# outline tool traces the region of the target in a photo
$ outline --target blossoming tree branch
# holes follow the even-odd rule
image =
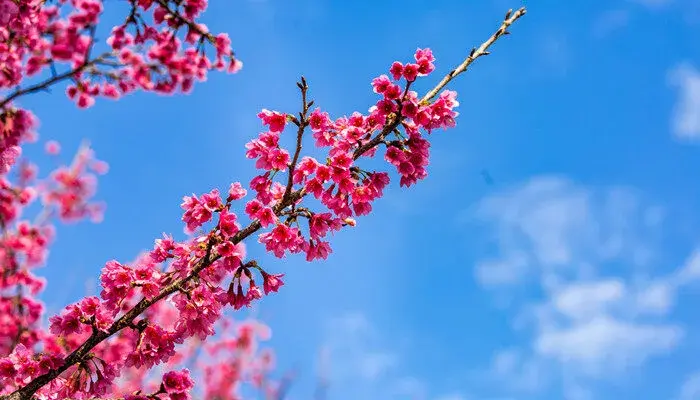
[[[411,62],[397,62],[370,83],[379,100],[365,112],[335,119],[314,104],[304,77],[297,83],[301,97],[300,111],[295,114],[264,110],[257,115],[268,130],[246,144],[247,155],[261,172],[246,184],[234,182],[225,190],[184,197],[182,218],[189,238],[179,242],[168,235],[156,240],[152,249],[131,262],[108,261],[100,273],[101,292],[69,305],[43,325],[44,306],[37,298],[46,283],[32,271],[45,263],[55,221],[100,220],[103,206],[93,201],[97,176],[108,168],[84,145],[70,163],[40,178],[36,165],[21,157],[23,146],[37,140],[37,118],[20,104],[23,97],[67,84],[66,95],[81,108],[89,108],[98,96],[116,99],[139,89],[164,94],[187,93],[212,70],[238,71],[243,64],[234,56],[228,34],[212,32],[199,20],[208,3],[204,0],[131,0],[122,24],[114,27],[106,43],[97,42],[96,33],[104,5],[101,0],[0,0],[0,306],[0,394],[3,399],[82,399],[105,397],[133,400],[182,400],[195,396],[211,399],[239,399],[241,385],[248,382],[269,398],[283,398],[288,379],[274,382],[267,377],[273,365],[272,354],[256,347],[268,334],[266,326],[253,321],[234,322],[225,314],[246,307],[282,286],[284,274],[274,273],[246,256],[244,243],[254,238],[279,259],[291,254],[303,253],[308,261],[327,258],[331,251],[329,234],[357,223],[355,217],[367,215],[390,181],[390,170],[395,170],[400,185],[408,187],[427,177],[430,132],[455,126],[456,92],[443,89],[482,55],[526,12],[524,8],[508,11],[497,31],[423,96],[411,89],[416,80],[432,74],[435,58],[429,49],[417,49]],[[363,160],[380,157],[388,163],[388,170],[368,170]],[[326,155],[321,159],[302,154],[303,146],[312,144]],[[59,143],[46,142],[46,152],[53,157],[62,157]],[[281,135],[291,135],[296,145],[287,150],[280,145]],[[42,206],[33,219],[26,215],[34,202]]]

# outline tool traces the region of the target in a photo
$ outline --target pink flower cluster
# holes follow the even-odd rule
[[[273,394],[278,387],[278,383],[268,378],[269,373],[274,367],[274,358],[267,349],[260,351],[258,347],[258,341],[270,339],[269,328],[255,321],[247,321],[236,323],[223,319],[218,326],[220,333],[215,337],[204,342],[196,341],[188,341],[179,347],[178,353],[169,359],[165,364],[168,371],[160,379],[158,375],[149,374],[149,368],[144,367],[124,369],[120,380],[112,388],[112,394],[123,396],[127,399],[141,400],[164,399],[190,399],[195,389],[194,381],[198,382],[197,386],[199,395],[206,399],[227,398],[237,399],[242,398],[241,390],[246,383],[265,393]]]
[[[71,165],[58,168],[51,174],[50,179],[43,183],[41,188],[43,205],[47,209],[56,209],[61,220],[65,222],[70,222],[88,218],[95,222],[100,222],[105,206],[101,203],[87,203],[83,200],[94,196],[96,184],[96,174],[102,175],[107,172],[108,166],[105,162],[95,159],[93,152],[90,148],[84,147],[78,152]]]
[[[186,239],[178,240],[165,234],[132,262],[108,261],[101,270],[99,295],[82,298],[49,318],[45,327],[43,304],[36,299],[45,282],[32,271],[44,263],[54,232],[52,221],[100,220],[104,206],[92,201],[97,175],[107,172],[107,164],[95,159],[91,150],[83,147],[70,165],[58,168],[42,181],[37,181],[37,166],[19,158],[24,145],[36,140],[37,121],[32,113],[15,105],[18,98],[69,81],[65,94],[81,108],[90,107],[98,96],[116,99],[139,89],[164,94],[191,91],[195,82],[205,80],[210,70],[238,71],[242,64],[234,57],[229,36],[212,33],[198,20],[207,8],[207,0],[126,0],[130,10],[123,23],[112,28],[104,53],[99,53],[95,35],[106,3],[101,0],[0,0],[0,231],[0,396],[16,399],[88,399],[108,396],[130,400],[168,400],[242,398],[242,386],[249,384],[271,398],[280,398],[285,385],[268,379],[275,362],[271,352],[258,349],[257,343],[270,337],[269,328],[254,322],[232,323],[229,315],[284,287],[284,274],[267,272],[258,262],[247,258],[245,241],[255,235],[265,250],[279,258],[296,255],[310,261],[326,259],[332,252],[330,237],[344,227],[357,225],[356,218],[369,214],[390,182],[390,169],[396,169],[401,187],[409,187],[426,177],[430,154],[429,133],[455,126],[457,93],[441,89],[489,47],[526,10],[509,11],[497,32],[422,99],[412,87],[415,81],[434,72],[434,57],[430,49],[417,49],[411,62],[395,62],[370,85],[379,98],[365,111],[334,119],[307,99],[308,86],[304,78],[297,84],[301,92],[301,112],[294,114],[263,109],[258,115],[265,130],[245,145],[247,158],[254,160],[259,173],[246,184],[233,182],[226,193],[214,189],[205,194],[185,196],[181,204]],[[23,215],[38,198],[42,207],[33,222]],[[309,134],[316,147],[314,153],[302,154],[302,143]],[[46,152],[56,158],[62,149],[52,140],[45,145]],[[282,143],[296,142],[287,149]]]
[[[16,181],[11,180],[7,173],[0,174],[0,225],[2,232],[0,243],[0,353],[4,356],[0,361],[0,393],[5,393],[8,388],[26,384],[28,380],[62,365],[63,359],[56,350],[60,345],[55,336],[45,330],[41,322],[45,306],[35,297],[44,289],[45,281],[33,273],[34,269],[43,265],[55,231],[49,221],[55,218],[65,221],[74,221],[88,217],[94,217],[100,206],[90,201],[94,193],[95,178],[94,171],[104,172],[107,164],[95,159],[90,148],[81,148],[70,166],[60,166],[46,180],[37,180],[38,170],[36,166],[25,161],[18,166]],[[64,319],[62,331],[72,331],[81,326],[79,320],[87,315],[96,316],[98,323],[107,323],[94,311],[99,308],[99,298],[89,297],[68,308],[69,317]],[[38,199],[43,199],[41,211],[33,221],[22,219],[24,212]],[[98,366],[97,373],[110,377],[114,371],[107,365]],[[97,380],[92,386],[97,393],[106,391],[105,380]],[[75,384],[84,388],[86,374],[78,373]],[[38,345],[45,350],[38,354],[33,351]]]
[[[21,145],[26,142],[30,142],[36,139],[36,135],[33,130],[37,124],[34,115],[30,112],[22,109],[6,108],[4,109],[0,108],[0,174],[5,175],[15,163],[18,158],[21,154]],[[0,58],[2,54],[0,51]]]
[[[429,144],[421,132],[454,126],[456,101],[454,92],[445,91],[433,102],[421,102],[410,86],[416,78],[432,72],[434,59],[429,49],[420,49],[415,53],[416,64],[392,64],[393,81],[385,74],[372,81],[372,88],[381,96],[366,114],[356,113],[333,120],[320,109],[311,110],[306,100],[307,83],[300,83],[303,101],[301,118],[264,109],[258,116],[268,129],[246,145],[247,154],[263,172],[250,181],[251,194],[238,182],[232,183],[224,199],[217,188],[205,194],[184,197],[182,219],[191,238],[179,242],[167,236],[157,240],[152,250],[128,265],[112,260],[105,265],[100,278],[102,289],[100,296],[83,299],[50,319],[50,351],[43,352],[52,360],[63,360],[58,378],[51,380],[36,393],[43,398],[56,391],[73,398],[102,395],[115,386],[114,378],[131,370],[148,370],[159,364],[171,365],[178,357],[178,348],[194,340],[204,340],[215,335],[215,327],[229,306],[235,310],[249,306],[264,295],[278,290],[283,284],[283,274],[269,274],[253,260],[247,261],[243,240],[258,231],[258,241],[276,257],[303,252],[308,261],[327,258],[331,251],[328,235],[356,222],[354,218],[371,213],[373,201],[381,197],[391,178],[387,171],[367,171],[358,164],[363,157],[373,157],[380,146],[386,147],[384,158],[399,172],[401,186],[410,186],[427,175]],[[77,174],[59,170],[53,177],[62,189],[73,188],[72,192],[55,191],[44,199],[46,204],[56,201],[63,205],[61,217],[73,216],[72,198],[88,194]],[[156,394],[166,394],[172,398],[184,398],[191,387],[190,373],[170,371],[163,378],[160,388],[154,388]],[[36,378],[41,372],[24,373],[12,354],[0,361],[15,368],[11,381],[6,381],[6,392]],[[318,147],[328,149],[325,161],[300,154],[302,138],[309,127]],[[239,367],[205,369],[205,381],[212,382],[218,377],[218,388],[241,372]],[[296,147],[288,150],[281,147],[280,138],[291,125],[296,128]],[[69,353],[86,346],[91,355],[89,359],[67,360]],[[315,198],[322,209],[314,210],[303,202],[307,195]],[[251,196],[241,207],[245,218],[235,212],[234,206]]]
[[[169,362],[176,357],[176,346],[182,347],[193,340],[203,340],[215,334],[214,326],[222,318],[224,305],[232,305],[235,309],[245,306],[265,293],[278,290],[282,283],[280,274],[269,274],[252,263],[244,264],[245,250],[243,244],[230,241],[240,229],[234,214],[226,211],[233,201],[245,195],[245,191],[240,184],[233,184],[225,204],[216,190],[199,197],[187,197],[182,207],[188,210],[183,219],[193,218],[193,228],[219,214],[219,224],[210,234],[193,238],[184,242],[177,242],[167,236],[156,241],[153,249],[128,265],[113,260],[106,264],[101,275],[102,292],[99,297],[89,297],[67,307],[60,314],[50,318],[50,337],[46,338],[52,345],[43,351],[54,360],[62,360],[98,331],[105,335],[117,334],[99,344],[91,353],[91,359],[72,366],[38,393],[41,397],[59,391],[64,397],[102,396],[104,388],[112,388],[116,377],[128,370],[148,370],[156,365]],[[32,375],[22,375],[11,357],[3,359],[5,363],[12,362],[12,381],[2,381],[8,391],[47,371],[32,369]],[[129,321],[124,329],[115,331],[114,326],[130,310],[144,300],[151,301],[152,305],[141,319]],[[177,290],[167,295],[167,301],[157,301],[163,290],[179,280]],[[200,260],[215,248],[218,254],[205,268],[201,268]],[[263,287],[259,290],[252,279],[251,268],[261,271]],[[222,282],[231,272],[233,276],[228,291],[221,288]],[[170,398],[187,398],[188,394],[165,390]],[[242,284],[248,284],[247,294],[242,293]],[[168,381],[165,376],[163,383],[167,389]],[[234,290],[234,282],[238,282],[238,291]]]
[[[327,113],[315,108],[302,122],[289,115],[264,109],[258,116],[269,129],[247,144],[247,157],[256,160],[256,167],[265,171],[251,180],[250,188],[255,191],[255,198],[247,203],[245,210],[249,217],[258,221],[263,228],[274,225],[269,231],[261,234],[259,238],[269,252],[280,258],[289,253],[305,253],[308,261],[326,258],[331,251],[329,243],[324,239],[329,232],[337,231],[343,226],[355,223],[352,217],[365,215],[372,211],[371,203],[381,196],[390,179],[385,171],[366,171],[356,164],[360,156],[374,156],[377,146],[366,147],[379,135],[386,147],[385,159],[395,167],[401,176],[400,186],[409,186],[426,177],[429,154],[429,142],[421,135],[421,128],[429,132],[435,129],[452,127],[457,113],[453,110],[458,104],[455,92],[445,91],[432,103],[420,104],[417,93],[408,89],[417,76],[425,76],[434,70],[434,58],[430,49],[417,49],[415,56],[416,63],[402,64],[396,61],[391,68],[392,80],[385,74],[373,80],[372,87],[381,97],[366,115],[356,112],[350,116],[332,120]],[[310,127],[317,146],[329,148],[325,163],[307,155],[294,165],[290,152],[280,146],[280,138],[290,120],[300,129]],[[290,182],[299,193],[312,194],[329,212],[315,213],[292,204],[284,204],[286,189],[285,185],[272,179],[280,171],[291,175]],[[296,222],[301,218],[309,220],[308,233],[304,235]],[[288,206],[297,210],[282,215],[273,212],[274,208],[283,209]],[[396,135],[396,140],[386,141],[388,135]],[[281,215],[287,218],[284,222],[278,219]],[[405,135],[400,133],[397,128],[403,128]],[[400,85],[402,78],[407,83]]]
[[[19,7],[14,0],[1,0],[0,5],[3,17],[0,21],[0,69],[6,72],[0,75],[0,89],[16,86],[26,77],[35,76],[48,67],[55,68],[56,63],[67,63],[74,73],[69,75],[77,82],[68,88],[68,95],[82,107],[90,106],[97,95],[116,98],[137,88],[164,93],[172,93],[179,88],[185,92],[190,90],[195,80],[203,80],[210,69],[237,71],[242,64],[233,57],[230,40],[226,34],[213,35],[206,26],[196,21],[206,9],[207,1],[131,0],[131,12],[123,24],[115,27],[108,41],[111,51],[98,55],[90,54],[95,46],[94,31],[104,7],[101,0],[70,1],[71,10],[61,10],[68,4],[68,0],[60,0],[54,5],[35,0],[23,2]],[[206,55],[201,45],[207,42],[215,49],[215,56],[212,60]],[[175,34],[178,30],[187,32],[182,39]]]
[[[276,390],[264,378],[274,362],[270,354],[257,355],[254,343],[262,328],[253,324],[243,324],[232,333],[230,324],[223,323],[221,336],[216,330],[228,310],[238,310],[283,287],[284,274],[269,273],[253,260],[247,260],[244,240],[254,234],[267,251],[280,258],[301,253],[307,261],[327,258],[332,251],[329,236],[371,212],[373,202],[381,197],[391,178],[387,170],[368,170],[361,165],[363,158],[373,158],[383,146],[384,159],[398,171],[401,186],[409,186],[426,177],[430,145],[424,134],[455,126],[456,93],[444,90],[436,100],[422,99],[410,88],[415,80],[434,71],[434,58],[430,49],[417,49],[412,63],[393,62],[388,74],[372,80],[372,88],[379,97],[366,113],[357,112],[336,119],[307,101],[308,86],[302,78],[302,111],[299,116],[263,109],[258,116],[267,130],[246,144],[246,154],[260,171],[246,186],[235,181],[224,196],[217,188],[201,195],[185,196],[181,205],[187,240],[177,241],[168,235],[155,241],[153,248],[130,263],[108,261],[100,274],[101,293],[76,302],[50,318],[48,332],[39,325],[44,307],[33,298],[44,286],[28,269],[43,262],[52,231],[45,222],[54,215],[64,221],[101,218],[102,206],[86,201],[94,195],[95,174],[106,173],[106,164],[95,160],[89,148],[80,151],[71,165],[55,170],[45,183],[30,185],[36,173],[33,165],[19,165],[19,187],[0,180],[0,218],[5,228],[13,225],[24,206],[39,197],[46,212],[39,226],[20,221],[3,238],[0,254],[4,261],[0,289],[21,292],[17,297],[0,298],[0,394],[10,393],[38,382],[31,393],[39,398],[82,398],[118,394],[128,399],[190,399],[195,381],[183,364],[197,359],[196,344],[206,340],[209,358],[223,361],[201,365],[205,398],[228,397],[245,381],[268,392]],[[212,69],[236,71],[242,66],[234,57],[227,34],[212,35],[204,25],[195,21],[207,7],[204,0],[129,0],[131,11],[123,24],[113,28],[106,53],[95,55],[94,33],[104,7],[101,0],[59,0],[53,5],[38,1],[0,0],[0,89],[12,89],[30,77],[50,72],[50,77],[27,90],[17,89],[0,103],[0,174],[6,174],[16,163],[22,144],[34,140],[35,119],[30,112],[12,106],[17,97],[71,78],[66,94],[82,108],[91,106],[97,96],[116,98],[138,89],[167,94],[188,91]],[[301,154],[302,137],[309,133],[325,155],[321,158]],[[283,149],[281,139],[290,129],[295,132],[296,147]],[[157,365],[166,365],[164,376],[154,378],[150,371]],[[57,156],[61,147],[49,141],[46,151]],[[212,59],[203,49],[207,42],[215,50]],[[55,67],[65,63],[70,71],[61,75]]]

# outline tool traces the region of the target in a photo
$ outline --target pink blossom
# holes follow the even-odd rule
[[[400,96],[402,92],[401,88],[397,85],[396,84],[392,84],[387,87],[387,88],[384,93],[385,98],[390,100],[394,100],[399,99]]]
[[[280,287],[284,285],[282,278],[285,274],[269,274],[263,271],[262,273],[264,281],[264,291],[266,295],[272,292],[277,292]]]
[[[404,72],[404,68],[403,64],[397,61],[396,61],[391,65],[390,72],[394,80],[399,80],[402,76]]]
[[[243,188],[240,182],[235,182],[230,185],[229,194],[227,201],[232,201],[239,200],[246,196],[247,195],[247,191]]]
[[[430,49],[420,49],[420,48],[416,50],[414,57],[419,66],[419,76],[424,76],[431,73],[436,67],[432,63],[435,59]]]
[[[249,288],[247,294],[247,296],[251,301],[256,300],[262,298],[262,292],[261,292],[259,287],[255,285],[255,282],[251,280]]]
[[[0,26],[4,26],[8,24],[11,20],[17,17],[19,13],[19,7],[11,0],[0,0]]]
[[[420,65],[416,64],[409,63],[404,66],[403,71],[403,76],[407,81],[411,82],[415,80],[417,78],[419,71]]]
[[[245,209],[246,214],[252,219],[256,219],[260,213],[265,207],[264,204],[257,199],[253,199],[246,204]]]
[[[317,168],[319,164],[315,159],[311,157],[306,156],[302,158],[294,172],[293,181],[296,184],[302,183],[310,176],[315,173]]]
[[[266,227],[277,222],[277,218],[273,211],[270,207],[264,207],[257,213],[257,217],[263,227]]]
[[[45,143],[45,151],[49,154],[55,155],[59,153],[60,151],[60,146],[58,142],[52,140]]]
[[[216,247],[218,254],[219,254],[224,257],[230,256],[234,254],[235,252],[235,246],[232,242],[228,241],[225,241],[220,244]]]
[[[180,294],[175,296],[175,302],[180,314],[175,326],[178,335],[186,337],[193,336],[204,339],[214,333],[213,326],[221,314],[221,305],[217,298],[222,291],[218,289],[209,288],[205,285],[200,285],[193,289],[187,296]]]
[[[267,155],[267,161],[272,169],[281,170],[286,169],[290,161],[290,157],[289,153],[285,150],[277,148],[272,148]]]
[[[239,230],[237,223],[237,215],[233,213],[228,211],[225,207],[220,213],[219,218],[219,223],[218,227],[224,238],[229,238],[235,235]]]
[[[138,368],[144,366],[149,368],[155,365],[166,361],[174,355],[174,335],[159,326],[153,325],[149,325],[141,332],[136,335],[133,351],[128,355],[125,361],[125,366],[133,366]]]
[[[130,296],[134,289],[132,283],[135,279],[134,270],[113,260],[106,263],[100,276],[102,287],[101,298],[106,301],[105,305],[110,309],[115,310],[120,306],[122,302]]]
[[[211,205],[213,204],[211,195],[205,199],[203,195],[202,201],[193,194],[192,196],[184,196],[181,206],[185,211],[181,220],[186,223],[186,229],[191,232],[192,232],[211,219],[212,213]],[[210,202],[207,204],[203,203],[206,199]]]
[[[318,259],[326,259],[331,252],[332,251],[328,242],[318,241],[320,242],[312,243],[307,251],[307,255],[306,260],[311,261]]]
[[[285,115],[277,112],[273,112],[266,109],[263,109],[257,116],[263,121],[263,124],[268,126],[271,132],[276,133],[282,132],[284,130],[287,120]]]
[[[310,114],[309,119],[309,124],[313,132],[321,132],[329,129],[331,125],[331,121],[329,116],[327,112],[322,112],[317,108]]]
[[[163,385],[167,394],[183,394],[187,392],[194,387],[194,381],[190,378],[190,374],[188,369],[184,369],[180,371],[170,371],[163,375]]]
[[[373,89],[375,93],[382,94],[386,91],[388,87],[392,84],[388,76],[383,74],[373,80],[372,83]]]

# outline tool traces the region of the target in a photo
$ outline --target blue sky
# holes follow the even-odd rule
[[[319,362],[331,378],[328,400],[365,399],[471,400],[476,399],[700,399],[700,321],[693,306],[700,294],[699,185],[696,172],[700,165],[700,88],[700,3],[694,0],[533,1],[528,14],[512,28],[513,35],[498,42],[491,53],[451,86],[460,93],[458,128],[434,135],[429,179],[407,191],[394,186],[357,227],[335,236],[335,252],[327,262],[310,264],[296,258],[280,261],[266,256],[256,244],[248,248],[269,270],[287,273],[287,286],[251,312],[271,325],[281,371],[297,367],[299,374],[290,398],[311,399]],[[74,150],[83,138],[89,138],[99,157],[111,163],[110,173],[100,180],[99,197],[109,203],[103,224],[62,226],[45,273],[50,283],[44,298],[53,310],[83,295],[107,259],[129,261],[163,232],[181,234],[181,196],[250,179],[254,166],[244,158],[244,143],[261,130],[256,114],[262,107],[295,113],[298,107],[297,78],[305,74],[315,103],[336,116],[364,110],[376,100],[368,83],[396,60],[409,60],[416,47],[431,47],[437,56],[436,80],[491,34],[507,9],[520,7],[520,1],[329,1],[233,0],[213,1],[204,21],[215,31],[228,30],[245,69],[233,76],[214,74],[191,95],[168,98],[139,93],[115,103],[104,100],[88,111],[79,111],[57,91],[23,100],[41,117],[41,139],[59,139],[67,150]],[[489,170],[494,184],[483,181],[481,170]]]

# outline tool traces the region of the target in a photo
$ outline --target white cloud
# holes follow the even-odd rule
[[[624,285],[620,280],[613,279],[587,283],[575,283],[568,286],[554,295],[552,302],[557,311],[574,320],[589,319],[594,316],[598,315],[621,301],[625,293],[626,289]]]
[[[353,398],[390,400],[410,398],[416,400],[428,400],[428,388],[425,382],[414,376],[408,375],[411,371],[405,368],[407,364],[406,358],[399,356],[407,349],[408,339],[405,335],[397,341],[395,333],[386,332],[369,320],[363,312],[340,313],[326,321],[324,329],[325,343],[320,374],[329,388],[329,398]]]
[[[507,291],[515,296],[520,292],[512,290],[517,285],[530,285],[529,298],[519,298],[511,304],[518,304],[516,322],[528,336],[529,346],[498,352],[492,361],[490,375],[518,390],[533,391],[540,389],[548,378],[558,378],[567,398],[594,398],[589,383],[597,379],[615,379],[631,369],[672,351],[684,337],[683,328],[670,319],[678,290],[684,285],[700,279],[700,252],[696,253],[681,267],[670,273],[653,272],[656,239],[665,224],[663,208],[645,204],[634,190],[623,188],[592,189],[578,185],[564,178],[547,176],[534,179],[522,185],[484,199],[476,209],[476,214],[492,226],[499,255],[476,265],[476,278],[487,288]]]
[[[682,337],[682,330],[678,327],[662,324],[651,324],[628,322],[603,314],[586,321],[562,328],[557,328],[543,332],[536,339],[535,347],[538,354],[551,357],[579,373],[599,377],[607,373],[621,371],[631,366],[636,366],[644,362],[651,356],[669,351],[674,348]]]
[[[393,353],[383,352],[366,352],[359,361],[359,370],[363,377],[367,379],[374,380],[381,376],[392,367],[396,364],[397,358]]]
[[[512,348],[499,351],[496,353],[491,361],[491,366],[487,378],[502,388],[506,388],[520,392],[536,392],[547,384],[548,378],[543,364],[535,359],[528,357],[521,351],[517,349]]]
[[[637,265],[648,262],[648,250],[645,245],[645,239],[638,234],[639,228],[654,228],[663,222],[657,207],[641,207],[633,190],[618,188],[597,192],[578,186],[566,179],[554,175],[531,180],[523,185],[485,199],[478,206],[476,212],[478,217],[494,225],[495,240],[501,250],[497,258],[491,258],[477,265],[477,277],[484,284],[514,284],[540,277],[541,271],[549,281],[561,274],[586,274],[583,263],[597,263],[616,258]]]
[[[331,319],[327,325],[327,348],[332,380],[344,381],[350,379],[362,379],[368,381],[373,381],[379,379],[397,363],[398,359],[397,355],[381,348],[381,339],[364,314],[356,312],[352,312]]]
[[[681,400],[696,400],[700,399],[700,371],[699,371],[687,377],[681,388],[679,398]]]
[[[688,259],[685,264],[677,273],[674,278],[675,278],[676,284],[680,285],[684,284],[688,284],[694,281],[700,280],[700,249],[694,252]]]
[[[636,302],[641,312],[663,315],[667,314],[674,305],[675,299],[676,286],[665,280],[657,280],[650,283],[644,288],[643,288],[637,293]]]
[[[538,319],[535,326],[534,348],[537,355],[554,359],[574,373],[592,377],[600,377],[621,372],[631,367],[639,366],[652,357],[673,350],[683,337],[683,328],[662,318],[669,313],[673,304],[677,287],[660,278],[649,282],[633,285],[619,278],[593,280],[588,282],[574,281],[548,293],[548,299],[536,309]]]
[[[478,267],[476,272],[480,281],[486,284],[492,285],[513,284],[518,282],[527,272],[528,260],[523,254],[509,254],[508,258],[495,260],[486,260],[481,262]]]
[[[700,139],[700,72],[695,68],[689,64],[681,64],[673,68],[669,73],[669,81],[671,85],[677,89],[677,98],[672,113],[671,128],[673,133],[677,138],[690,141]]]
[[[457,392],[447,391],[444,387],[430,388],[428,382],[413,374],[409,366],[414,366],[409,356],[403,356],[404,351],[413,349],[408,338],[404,335],[396,335],[395,330],[387,332],[381,329],[379,325],[371,322],[363,312],[339,313],[326,321],[324,328],[325,343],[322,354],[319,371],[321,378],[328,387],[329,398],[359,398],[369,400],[377,399],[386,400],[402,399],[423,400],[472,400],[470,396]]]

